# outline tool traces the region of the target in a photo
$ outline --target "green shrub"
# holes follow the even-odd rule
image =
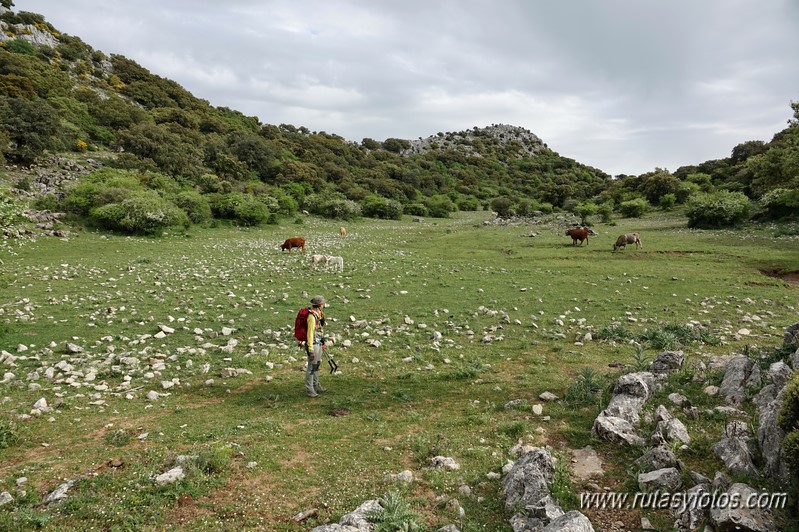
[[[177,194],[172,200],[175,205],[183,210],[187,215],[190,221],[195,224],[203,224],[209,222],[212,217],[212,212],[208,199],[195,191],[184,191]]]
[[[792,216],[796,216],[799,211],[799,189],[776,188],[766,193],[760,199],[758,203],[768,218],[777,219]]]
[[[0,420],[0,449],[6,449],[16,444],[20,440],[17,427],[13,421],[7,420]]]
[[[612,202],[606,202],[599,205],[598,208],[597,213],[600,217],[601,223],[611,223],[613,220],[613,216],[614,206]]]
[[[269,217],[270,213],[269,208],[256,197],[248,195],[241,195],[242,199],[234,204],[233,209],[233,219],[246,226],[256,226],[265,223]]]
[[[26,40],[21,38],[17,38],[6,42],[5,47],[9,52],[26,55],[35,56],[36,54],[36,50],[34,46]]]
[[[787,433],[794,430],[799,429],[799,373],[796,373],[786,385],[783,402],[778,414],[777,423],[780,428]]]
[[[305,197],[305,207],[312,213],[327,218],[350,220],[361,217],[362,211],[360,205],[353,201],[346,199],[339,194],[317,194]]]
[[[477,211],[480,206],[479,200],[473,196],[467,196],[465,197],[459,197],[456,203],[458,210],[463,211]]]
[[[492,200],[490,206],[493,211],[496,212],[498,217],[507,217],[512,216],[516,213],[513,210],[514,203],[512,199],[507,197],[499,197]]]
[[[795,429],[786,435],[783,441],[782,446],[783,451],[782,454],[789,469],[795,477],[799,477],[799,429]]]
[[[444,195],[436,195],[424,201],[424,203],[428,209],[429,213],[429,216],[437,218],[448,218],[450,213],[455,211],[456,207],[450,198]]]
[[[398,201],[377,196],[372,195],[363,199],[361,203],[361,207],[363,215],[369,217],[383,219],[392,219],[397,220],[401,219],[403,212],[403,207]]]
[[[217,446],[200,451],[195,462],[200,471],[206,474],[217,474],[225,471],[232,457],[233,452],[231,446]]]
[[[643,198],[637,198],[631,200],[625,201],[620,204],[620,212],[624,217],[633,218],[640,218],[647,212],[650,206],[649,202]]]
[[[369,521],[375,524],[374,532],[398,532],[400,531],[409,532],[423,529],[417,521],[418,517],[410,508],[408,503],[402,495],[398,491],[393,491],[379,498],[380,508],[369,512],[365,515]]]
[[[24,221],[24,216],[23,214],[24,208],[22,204],[14,198],[5,194],[0,191],[0,229],[7,229],[15,226]]]
[[[688,226],[694,228],[716,228],[733,226],[748,219],[750,211],[750,200],[741,192],[720,191],[710,194],[701,193],[692,197],[688,204],[687,212],[688,220]]]
[[[573,212],[580,217],[580,222],[582,226],[588,225],[588,221],[589,217],[597,214],[599,210],[599,206],[592,202],[585,202],[579,204],[574,207]]]
[[[601,378],[597,372],[591,367],[584,367],[576,381],[567,389],[564,395],[564,400],[569,404],[573,406],[579,406],[593,402],[602,388]]]
[[[129,233],[144,234],[154,234],[168,227],[180,226],[187,227],[190,223],[189,219],[185,212],[153,191],[136,191],[120,203],[110,203],[90,210],[90,217],[103,227],[110,229]]]
[[[58,199],[53,193],[39,196],[34,199],[32,205],[34,209],[38,210],[42,210],[57,211],[61,209],[61,205]]]
[[[670,193],[662,196],[659,201],[659,206],[663,209],[669,211],[673,209],[677,201],[677,197],[674,193]]]
[[[429,212],[426,206],[420,203],[411,203],[409,204],[405,204],[403,208],[405,214],[413,216],[428,216]]]

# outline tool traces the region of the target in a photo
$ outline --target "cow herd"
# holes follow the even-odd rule
[[[311,258],[310,264],[312,268],[317,269],[321,267],[328,269],[332,268],[334,271],[343,272],[344,268],[344,264],[343,257],[330,255],[314,254]],[[305,253],[305,246],[306,240],[302,237],[294,237],[285,240],[280,247],[282,252],[287,250],[290,255],[293,248],[297,248],[303,253]],[[347,231],[345,227],[339,227],[339,235],[343,238],[347,236]]]
[[[572,245],[577,245],[578,240],[580,246],[585,242],[588,246],[588,237],[591,236],[598,235],[590,227],[576,226],[566,230],[565,235],[572,238]],[[626,249],[626,244],[635,244],[636,248],[643,248],[641,241],[639,232],[630,233],[621,235],[617,238],[613,247],[614,252],[621,248]]]

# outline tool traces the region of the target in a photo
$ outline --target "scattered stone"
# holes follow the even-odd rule
[[[460,469],[460,465],[452,457],[436,456],[430,459],[435,469],[445,469],[451,471]]]
[[[157,476],[154,481],[159,485],[163,485],[170,484],[183,479],[185,477],[182,466],[177,466],[162,474]]]
[[[644,473],[638,474],[638,484],[640,489],[645,492],[663,491],[668,492],[675,492],[681,487],[682,483],[679,471],[673,467],[660,469]]]
[[[384,478],[385,481],[390,482],[398,482],[408,484],[412,483],[414,479],[413,473],[409,470],[405,470],[401,472],[396,474],[387,474]]]
[[[540,404],[536,404],[532,406],[532,410],[534,414],[535,415],[539,416],[543,414],[543,406]]]
[[[589,519],[583,514],[577,510],[573,510],[554,520],[541,530],[541,532],[594,532],[594,529]]]
[[[663,351],[650,363],[650,370],[654,373],[666,373],[680,369],[683,365],[686,357],[682,351]]]
[[[603,475],[604,471],[602,467],[603,463],[601,459],[594,449],[590,445],[580,449],[572,450],[572,473],[578,480],[586,480]]]
[[[0,495],[0,507],[10,503],[14,500],[13,496],[7,491],[3,491]]]
[[[73,486],[75,482],[74,480],[70,480],[60,485],[53,491],[43,498],[42,503],[48,505],[54,505],[59,503],[66,499],[68,490]]]
[[[543,401],[554,401],[558,400],[558,396],[548,391],[545,391],[539,395],[539,399]]]

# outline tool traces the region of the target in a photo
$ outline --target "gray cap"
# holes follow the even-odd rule
[[[319,295],[317,295],[312,298],[310,302],[314,306],[318,306],[324,304],[325,304],[325,300],[323,296]]]

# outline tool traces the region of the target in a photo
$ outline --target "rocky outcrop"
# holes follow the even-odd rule
[[[776,532],[777,528],[770,512],[766,509],[748,507],[743,501],[758,499],[758,492],[747,484],[737,483],[730,486],[726,493],[730,500],[742,501],[741,505],[716,505],[710,509],[710,519],[716,530],[725,531],[740,530],[754,532]]]
[[[532,448],[513,463],[506,476],[502,480],[501,493],[506,509],[516,512],[510,522],[514,532],[552,530],[594,531],[590,521],[580,512],[570,512],[565,514],[551,495],[550,490],[555,474],[555,461],[547,450],[542,448]]]
[[[639,372],[624,375],[618,379],[613,389],[614,394],[605,410],[602,411],[596,419],[592,428],[592,434],[601,439],[633,445],[644,445],[645,441],[636,432],[635,427],[640,423],[640,411],[646,401],[654,391],[655,382],[653,374],[649,372]]]
[[[746,389],[758,386],[760,383],[760,369],[750,358],[741,356],[732,359],[726,364],[724,377],[721,385],[719,391],[727,403],[734,406],[740,405],[743,401],[745,397]]]
[[[712,446],[712,451],[722,460],[729,471],[735,474],[757,476],[758,472],[753,460],[753,435],[746,422],[738,420],[729,422],[726,426],[724,434],[721,440]]]

